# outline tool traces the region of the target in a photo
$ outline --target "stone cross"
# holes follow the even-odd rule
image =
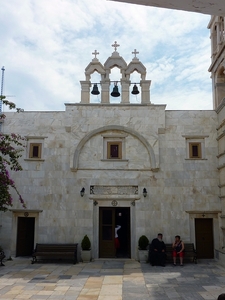
[[[115,41],[113,45],[112,43],[112,47],[116,48],[115,49],[116,52],[117,48],[121,45],[117,44],[117,41]]]
[[[132,54],[134,54],[136,58],[136,54],[140,54],[139,53],[135,48],[133,53],[132,51]]]
[[[99,53],[99,51],[98,53],[96,49],[92,54],[95,55],[95,59],[96,57]]]

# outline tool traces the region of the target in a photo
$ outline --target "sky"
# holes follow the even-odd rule
[[[137,56],[147,69],[146,79],[151,80],[150,99],[152,104],[166,104],[166,110],[205,110],[212,109],[212,93],[210,73],[208,71],[211,59],[211,50],[208,25],[210,19],[209,15],[129,4],[103,0],[12,0],[8,1],[2,1],[0,13],[0,37],[1,41],[0,54],[0,67],[5,66],[3,93],[11,101],[15,102],[17,106],[27,111],[65,111],[65,103],[79,103],[81,99],[81,90],[80,81],[85,79],[85,69],[94,57],[93,53],[95,49],[100,53],[97,57],[103,65],[114,50],[112,44],[116,41],[120,45],[117,50],[128,64],[134,56],[132,53],[136,48],[139,53]],[[120,80],[120,74],[118,68],[113,68],[110,80]],[[100,81],[99,75],[95,72],[90,80],[94,83]],[[137,83],[140,78],[136,72],[132,74],[131,81]],[[131,102],[140,103],[140,96],[131,96]],[[101,97],[91,96],[91,102],[98,103]],[[110,100],[112,103],[120,100],[115,98]],[[3,111],[7,111],[7,107],[3,107]]]

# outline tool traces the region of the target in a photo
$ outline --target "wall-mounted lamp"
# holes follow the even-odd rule
[[[147,196],[147,192],[146,188],[143,188],[143,196],[146,197]]]
[[[83,187],[80,192],[81,197],[83,197],[85,192],[85,188]]]

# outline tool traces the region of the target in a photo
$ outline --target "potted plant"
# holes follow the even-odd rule
[[[83,262],[90,262],[91,258],[91,243],[89,237],[86,235],[85,235],[81,242],[81,249],[82,247],[81,254],[81,258]]]
[[[138,250],[139,258],[139,262],[147,262],[148,260],[148,253],[149,239],[144,235],[143,235],[139,238],[138,243]]]

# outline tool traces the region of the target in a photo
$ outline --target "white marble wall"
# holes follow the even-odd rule
[[[217,159],[218,149],[216,128],[218,124],[216,111],[165,111],[165,105],[95,105],[67,104],[65,112],[39,112],[7,113],[3,128],[5,133],[13,132],[28,136],[44,136],[43,161],[34,161],[24,160],[27,156],[25,151],[21,163],[23,167],[23,172],[13,174],[18,188],[26,201],[28,209],[40,209],[44,211],[39,214],[39,226],[35,241],[44,242],[80,242],[84,234],[88,234],[93,244],[97,245],[94,240],[96,228],[93,228],[94,208],[89,192],[90,185],[137,185],[139,189],[139,199],[135,200],[132,223],[135,228],[133,247],[134,249],[140,235],[145,234],[151,239],[159,232],[164,232],[165,242],[171,242],[175,234],[180,234],[185,241],[193,240],[190,229],[190,215],[186,211],[221,211],[221,202],[219,198],[219,176],[217,166]],[[111,162],[103,161],[103,141],[102,132],[110,125],[129,129],[126,138],[126,161],[118,162]],[[187,160],[186,135],[205,136],[205,159],[197,160]],[[13,226],[11,211],[2,215],[2,226],[0,230],[0,236],[1,242],[8,253],[15,253],[15,245],[12,241],[17,236],[9,236]],[[90,132],[102,128],[101,132],[92,136],[83,146],[80,151],[77,171],[73,169],[74,153],[82,139]],[[156,166],[152,171],[152,163],[146,146],[139,138],[144,138],[149,144],[154,154]],[[148,190],[148,194],[145,199],[141,193],[144,187]],[[84,197],[80,197],[80,191],[83,186],[86,190]],[[130,201],[119,197],[119,201],[126,201],[127,205],[131,206]],[[105,198],[106,205],[111,205],[111,198]],[[19,204],[14,200],[14,208],[20,208]],[[133,258],[136,250],[132,249]]]

